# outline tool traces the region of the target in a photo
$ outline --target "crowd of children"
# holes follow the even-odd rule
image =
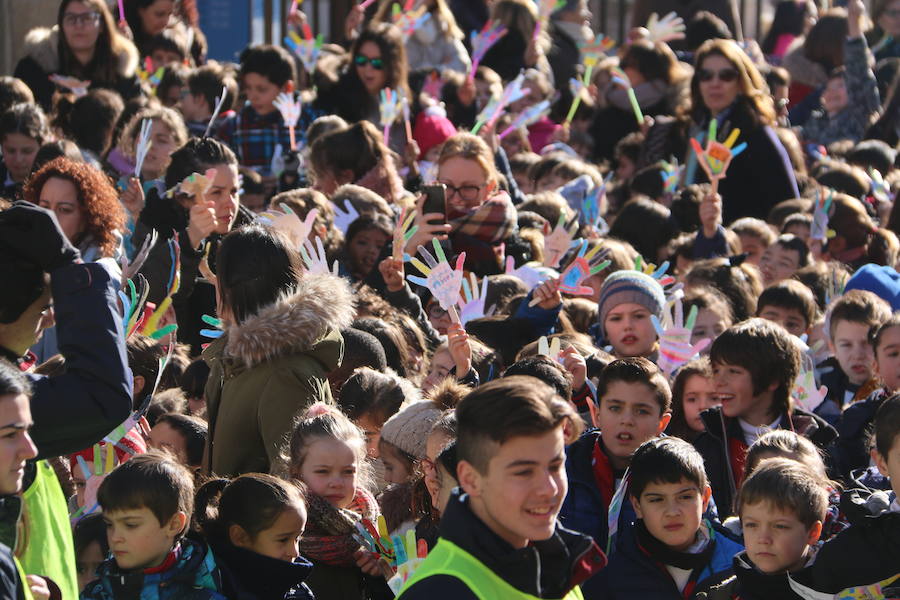
[[[744,36],[732,5],[637,2],[627,40],[595,33],[586,0],[368,0],[349,10],[340,40],[318,41],[299,2],[282,2],[289,32],[284,44],[248,46],[235,64],[208,60],[196,0],[60,0],[57,18],[28,33],[13,75],[0,77],[0,579],[0,597],[14,599],[403,599],[586,598],[900,598],[900,36],[900,0],[779,1],[762,46]]]

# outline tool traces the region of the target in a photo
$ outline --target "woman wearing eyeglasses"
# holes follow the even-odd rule
[[[750,59],[734,41],[717,39],[708,41],[699,48],[695,57],[695,72],[691,81],[690,136],[701,140],[704,147],[711,118],[717,120],[720,141],[724,140],[731,129],[740,128],[738,143],[746,142],[747,148],[732,160],[725,177],[720,181],[718,189],[723,201],[724,221],[728,223],[739,217],[751,216],[765,219],[771,207],[783,200],[799,196],[796,179],[787,154],[773,128],[776,117],[772,99],[763,78]],[[686,184],[705,180],[705,176],[698,164],[694,152],[689,148],[687,157]]]
[[[114,19],[103,0],[62,0],[59,7],[56,26],[51,29],[37,28],[31,31],[26,38],[26,56],[19,61],[14,74],[31,88],[37,101],[46,110],[50,109],[54,91],[60,88],[48,76],[58,75],[85,82],[92,88],[100,87],[114,90],[127,100],[140,94],[140,84],[136,72],[139,57],[135,46],[117,31]]]

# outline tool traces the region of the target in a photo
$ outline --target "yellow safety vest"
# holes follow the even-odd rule
[[[402,588],[398,596],[398,600],[403,598],[404,592],[417,582],[431,576],[444,575],[455,577],[461,581],[481,600],[513,599],[530,600],[541,600],[536,596],[522,592],[505,581],[472,555],[446,539],[440,538],[435,547]],[[580,589],[577,585],[560,600],[584,600]]]
[[[25,600],[34,600],[31,592],[30,587],[27,581],[26,576],[19,561],[16,557],[13,557],[14,562],[19,576],[23,593]]]

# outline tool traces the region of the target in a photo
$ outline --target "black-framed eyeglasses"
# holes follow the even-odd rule
[[[382,58],[371,58],[364,55],[359,54],[354,57],[354,63],[359,67],[363,67],[369,64],[373,68],[377,70],[382,70],[384,67],[384,62]]]
[[[704,69],[700,69],[698,75],[700,82],[707,82],[713,80],[711,79],[717,78],[721,81],[726,83],[736,81],[739,75],[738,70],[731,68],[727,68],[719,71],[715,71]]]
[[[446,186],[446,199],[449,200],[456,194],[465,202],[472,202],[477,200],[479,194],[484,187],[484,185],[465,185],[457,187],[445,182],[439,182]]]
[[[63,16],[63,25],[76,26],[80,25],[85,26],[91,25],[95,26],[99,24],[100,20],[100,13],[95,11],[83,13],[65,13]]]

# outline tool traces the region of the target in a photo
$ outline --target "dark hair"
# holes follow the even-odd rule
[[[560,398],[551,387],[532,377],[514,376],[496,380],[483,384],[470,393],[461,401],[456,410],[458,425],[457,452],[460,460],[465,460],[481,473],[486,473],[491,459],[499,446],[516,437],[532,437],[542,435],[561,427],[567,420],[575,424],[578,418],[571,406]]]
[[[27,379],[21,371],[13,365],[4,359],[0,359],[0,396],[13,395],[24,395],[31,397],[31,386]]]
[[[356,421],[368,414],[375,422],[382,424],[398,412],[403,402],[419,400],[419,392],[409,381],[390,372],[382,373],[367,367],[357,368],[340,389],[340,395],[337,402],[338,406],[351,420]]]
[[[293,59],[287,51],[279,46],[269,45],[257,45],[245,49],[241,55],[239,60],[241,64],[239,74],[241,78],[250,73],[261,75],[280,88],[284,87],[287,82],[296,80],[296,67]]]
[[[179,381],[179,386],[188,398],[202,398],[205,388],[210,372],[210,366],[201,358],[197,358],[188,365],[183,372]]]
[[[744,473],[744,478],[749,477],[760,462],[766,458],[766,454],[776,455],[795,460],[805,466],[824,482],[829,481],[821,452],[812,441],[794,431],[783,429],[776,429],[763,434],[748,448],[745,460]]]
[[[663,437],[649,440],[641,445],[632,456],[629,467],[630,479],[628,486],[628,494],[639,499],[647,486],[653,483],[678,483],[685,479],[696,485],[702,496],[708,483],[704,465],[704,459],[690,443],[675,437]]]
[[[155,426],[159,418],[165,414],[176,413],[184,413],[187,408],[187,399],[180,388],[169,388],[161,391],[157,391],[153,396],[146,414],[147,421],[151,427]]]
[[[149,56],[158,50],[175,53],[181,63],[189,56],[188,41],[186,35],[181,29],[167,27],[162,32],[151,37],[142,46],[142,53]],[[165,65],[165,69],[161,80],[156,90],[158,97],[165,98],[165,93],[160,91],[169,87],[172,83],[166,84],[167,77],[177,70],[181,71],[180,75],[183,83],[184,65],[174,61]],[[162,66],[157,63],[153,66]]]
[[[124,109],[124,104],[118,93],[106,89],[94,89],[76,100],[73,96],[61,96],[56,103],[56,115],[53,121],[54,126],[58,127],[80,147],[89,150],[102,159],[112,144],[115,127]]]
[[[688,50],[695,50],[708,40],[713,39],[732,39],[732,34],[725,22],[720,18],[711,12],[704,10],[699,11],[687,22],[685,32],[685,42]]]
[[[816,522],[824,520],[828,506],[828,492],[813,473],[803,464],[790,458],[765,458],[744,482],[740,490],[738,500],[738,513],[742,514],[744,506],[766,502],[779,509],[795,513],[798,519],[808,528],[812,527]]]
[[[166,188],[170,189],[181,182],[192,173],[203,173],[207,169],[219,164],[237,165],[238,161],[233,151],[225,144],[213,138],[206,137],[202,138],[192,138],[183,146],[172,153],[170,162],[165,177]]]
[[[346,380],[354,370],[360,367],[370,367],[376,371],[383,371],[388,367],[384,348],[375,336],[365,331],[350,327],[341,331],[345,346],[343,360],[339,367],[329,374],[329,380],[336,395]]]
[[[141,376],[144,380],[144,386],[139,396],[134,398],[134,409],[140,406],[142,399],[151,392],[158,375],[160,364],[160,360],[165,358],[166,350],[159,342],[151,338],[135,333],[126,340],[126,352],[129,366],[134,377]]]
[[[778,236],[773,243],[778,245],[787,250],[791,250],[798,253],[798,268],[805,267],[810,261],[810,255],[808,247],[801,237],[791,234],[785,233]]]
[[[848,26],[846,10],[841,8],[834,8],[820,15],[816,23],[807,34],[803,44],[803,55],[808,59],[822,66],[827,73],[844,64],[844,51],[843,44],[836,44],[835,40],[847,38]]]
[[[10,76],[0,76],[0,114],[4,113],[14,105],[20,103],[33,104],[35,100],[32,91],[25,82],[18,78]]]
[[[0,252],[0,278],[6,282],[3,293],[0,297],[0,323],[5,324],[13,323],[18,320],[31,304],[39,298],[49,284],[49,278],[39,266],[35,265],[28,257],[20,257],[12,252]]]
[[[842,289],[850,275],[845,265],[838,262],[832,261],[827,263],[823,262],[815,262],[795,272],[792,277],[807,286],[814,294],[820,312],[824,312],[831,300],[830,294],[837,283],[837,289]]]
[[[202,96],[206,101],[211,111],[215,108],[217,97],[221,96],[222,88],[226,87],[226,98],[221,112],[231,110],[234,106],[238,95],[237,84],[232,76],[225,71],[219,64],[209,63],[192,71],[187,80],[187,85],[190,93],[196,96]]]
[[[836,330],[837,323],[841,321],[847,321],[867,326],[870,330],[879,326],[891,317],[891,310],[889,305],[882,299],[874,293],[864,290],[850,290],[838,298],[830,305],[826,314],[829,337],[833,342]]]
[[[870,332],[869,339],[874,351],[877,352],[882,340],[884,333],[891,328],[900,326],[900,313],[894,313],[891,317],[882,323],[877,328],[873,328]]]
[[[679,232],[677,225],[671,219],[669,209],[659,203],[643,197],[637,197],[626,203],[619,212],[609,232],[610,237],[629,242],[648,262],[656,262],[659,249],[669,243]]]
[[[239,525],[253,540],[260,533],[272,527],[285,510],[294,507],[305,509],[305,499],[300,486],[292,481],[286,481],[267,474],[252,473],[242,475],[232,480],[222,478],[212,479],[203,484],[197,492],[194,521],[204,535],[215,544],[231,545],[229,531],[230,525]]]
[[[776,4],[774,17],[771,25],[761,45],[762,52],[768,56],[774,53],[779,38],[783,35],[787,34],[797,37],[803,36],[806,18],[815,11],[815,5],[812,1],[782,0]]]
[[[77,145],[69,140],[63,139],[50,142],[45,142],[39,149],[35,156],[32,166],[32,173],[36,172],[47,163],[58,158],[64,157],[75,162],[83,162],[83,157]]]
[[[231,311],[237,324],[256,314],[263,308],[273,304],[282,296],[291,293],[296,287],[301,271],[299,254],[293,249],[284,237],[272,229],[259,225],[249,225],[231,232],[223,238],[218,250],[216,261],[221,300]]]
[[[190,71],[190,69],[182,64],[174,63],[170,63],[165,69],[159,84],[156,90],[156,94],[166,106],[174,106],[168,103],[171,99],[169,95],[171,88],[183,88],[179,90],[179,95],[187,85],[187,81]],[[176,105],[180,98],[180,94],[176,99]],[[166,39],[164,34],[158,37]],[[176,31],[170,28],[165,31]]]
[[[748,268],[743,265],[733,266],[728,259],[717,258],[698,261],[694,263],[684,277],[686,285],[690,286],[703,285],[711,286],[725,297],[730,305],[735,323],[744,320],[752,316],[756,305],[756,299],[762,290],[758,272],[755,268]]]
[[[151,451],[133,457],[116,468],[108,474],[100,486],[97,495],[98,502],[103,512],[108,513],[123,510],[148,508],[154,515],[162,527],[178,512],[182,512],[189,517],[193,511],[194,487],[193,478],[186,468],[179,463],[169,454],[157,451]],[[184,534],[187,526],[178,537]]]
[[[684,405],[684,393],[687,382],[692,376],[699,376],[711,380],[712,376],[711,366],[708,357],[703,356],[693,360],[680,367],[672,384],[672,416],[665,433],[691,442],[701,433],[693,430],[688,426],[685,416]]]
[[[76,522],[73,529],[73,537],[76,565],[76,570],[80,570],[78,557],[84,552],[90,544],[95,542],[99,545],[101,556],[106,556],[109,552],[108,538],[106,532],[106,526],[101,513],[93,513],[85,516]]]
[[[120,76],[120,60],[122,55],[137,53],[132,43],[118,32],[114,18],[104,0],[61,0],[57,15],[59,72],[65,75],[75,76],[80,79],[90,81],[93,86],[103,86],[114,87]],[[82,66],[69,46],[65,34],[63,21],[66,10],[72,2],[80,2],[100,15],[100,29],[91,60],[87,65]],[[131,3],[139,0],[126,1],[126,16]],[[141,33],[133,30],[136,35]]]
[[[753,384],[753,395],[759,395],[774,382],[778,384],[773,393],[773,402],[771,410],[774,415],[789,414],[793,408],[790,393],[800,368],[800,352],[797,345],[783,328],[769,321],[757,318],[753,318],[733,326],[724,332],[713,342],[710,352],[710,361],[714,368],[718,365],[734,365],[749,371]]]
[[[597,387],[597,394],[601,405],[608,392],[610,384],[615,382],[636,383],[644,384],[654,392],[656,400],[660,408],[660,416],[670,412],[672,395],[668,382],[660,369],[652,362],[642,357],[630,357],[615,360],[608,364],[601,372]]]
[[[818,308],[814,296],[810,289],[798,281],[788,279],[772,285],[765,289],[759,298],[757,305],[756,316],[759,316],[765,306],[773,306],[790,310],[797,310],[805,320],[807,329],[815,322],[818,315]]]
[[[362,317],[355,320],[351,326],[356,329],[369,333],[377,338],[384,349],[387,365],[401,376],[406,377],[406,366],[410,364],[410,353],[406,339],[399,327],[388,321],[374,317]]]
[[[900,395],[894,394],[883,402],[875,414],[874,425],[874,433],[875,447],[877,451],[881,456],[886,458],[894,446],[900,433]]]
[[[384,144],[382,136],[372,124],[367,121],[361,121],[342,129],[338,129],[321,137],[313,144],[310,154],[311,165],[313,173],[322,173],[329,172],[335,175],[347,170],[351,171],[353,182],[357,181],[388,157],[390,151]]]
[[[886,176],[892,169],[897,156],[897,150],[891,147],[884,141],[872,139],[867,139],[860,142],[847,154],[846,159],[849,163],[865,168],[872,167]]]
[[[156,424],[166,424],[182,436],[185,443],[187,466],[192,467],[198,467],[202,465],[204,452],[208,434],[208,427],[205,421],[192,416],[179,413],[166,413],[157,418]]]
[[[629,66],[636,69],[647,80],[659,80],[671,86],[677,78],[678,62],[676,57],[667,44],[662,42],[654,42],[644,39],[635,41],[627,46],[620,60],[620,67],[624,69]]]
[[[507,377],[520,375],[533,377],[552,387],[559,396],[565,400],[571,400],[573,391],[572,387],[573,383],[572,375],[557,362],[544,355],[533,355],[521,359],[509,366],[502,376]]]
[[[14,105],[0,115],[0,142],[9,134],[17,133],[35,140],[40,146],[50,138],[50,130],[46,116],[39,106],[32,104],[21,103]]]

